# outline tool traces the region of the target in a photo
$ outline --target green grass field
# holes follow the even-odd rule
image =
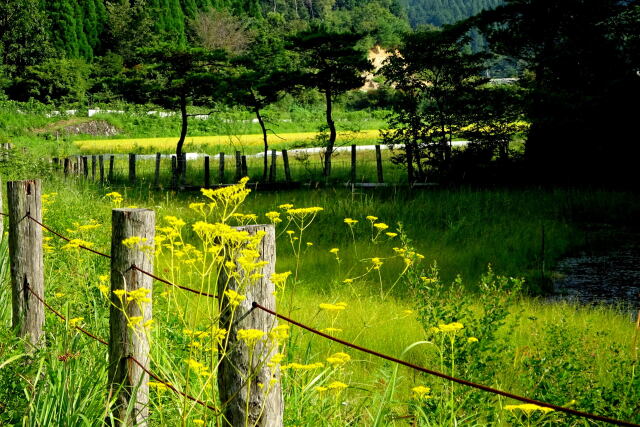
[[[304,234],[299,260],[285,231],[286,220],[279,225],[277,273],[299,269],[297,281],[290,277],[277,309],[317,328],[336,328],[338,337],[418,364],[450,373],[455,362],[455,375],[546,401],[636,422],[640,421],[637,405],[640,384],[636,372],[638,331],[622,307],[590,307],[550,302],[529,296],[546,283],[539,276],[541,257],[541,227],[545,225],[545,261],[549,267],[561,256],[595,241],[585,234],[585,225],[603,223],[622,225],[639,211],[638,199],[625,192],[527,189],[517,190],[438,189],[420,192],[352,192],[345,190],[322,189],[301,191],[250,194],[240,211],[258,215],[257,222],[267,222],[265,214],[288,202],[297,207],[324,207]],[[420,425],[486,424],[497,425],[584,425],[583,421],[554,412],[547,414],[504,409],[515,402],[459,387],[346,349],[351,361],[335,367],[325,360],[336,352],[346,352],[338,345],[293,328],[282,348],[286,358],[280,363],[323,363],[323,369],[304,371],[287,370],[283,379],[286,425],[406,425],[407,421]],[[84,425],[103,418],[106,375],[106,350],[47,314],[47,349],[28,357],[9,329],[4,329],[0,347],[1,421],[10,425],[25,417],[27,425]],[[147,186],[102,188],[91,182],[50,178],[45,181],[45,192],[51,194],[44,220],[54,228],[94,243],[94,247],[108,252],[111,203],[104,195],[114,189],[124,195],[124,204],[153,208],[163,226],[165,215],[178,216],[190,224],[199,217],[188,204],[205,200],[197,193],[156,192]],[[85,252],[61,249],[64,242],[50,240],[53,251],[46,255],[47,300],[72,319],[82,317],[87,328],[103,337],[108,337],[108,305],[99,290],[97,276],[108,273],[108,262]],[[187,387],[183,359],[198,356],[182,329],[202,329],[204,318],[180,313],[204,311],[207,302],[154,284],[153,369],[174,384]],[[152,392],[152,425],[198,425],[200,419],[213,426],[222,422],[208,411],[167,391]],[[373,215],[390,227],[385,232],[397,232],[400,223],[414,250],[426,257],[403,275],[404,263],[393,248],[407,246],[396,237],[378,234],[366,217]],[[174,270],[161,258],[155,270],[166,276],[174,275],[184,285],[198,287],[199,279],[187,265]],[[10,318],[8,284],[0,294],[0,317],[7,325]],[[453,335],[431,329],[457,320],[464,328]],[[346,302],[346,310],[335,312],[320,309],[320,303]],[[335,380],[348,386],[343,391],[321,391]],[[198,246],[195,235],[187,225],[183,233],[185,241]],[[79,353],[78,358],[62,364],[57,355]],[[427,398],[411,390],[419,385],[431,388]],[[376,256],[383,260],[379,273],[370,269]],[[96,220],[98,228],[82,232],[80,226]],[[522,292],[510,277],[526,277]],[[352,235],[345,218],[358,220]],[[330,249],[338,247],[339,264]],[[202,397],[216,401],[207,391]],[[427,342],[403,351],[421,340]],[[176,297],[162,297],[167,290]],[[494,273],[487,276],[488,263]]]

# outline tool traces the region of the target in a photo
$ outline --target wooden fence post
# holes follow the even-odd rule
[[[152,279],[133,268],[133,266],[153,274],[153,251],[147,248],[153,248],[155,233],[155,212],[147,209],[113,209],[112,214],[111,270],[109,362],[108,381],[110,394],[115,397],[114,415],[119,421],[119,425],[147,426],[149,399],[149,376],[133,359],[148,369],[149,363],[149,353],[148,326],[152,318]],[[144,301],[128,301],[127,295],[143,288],[147,290]],[[137,236],[142,240],[134,245],[124,245],[123,240]],[[118,295],[123,289],[127,294]]]
[[[384,182],[383,171],[382,158],[381,153],[381,149],[380,145],[375,145],[376,154],[377,176],[378,183],[382,183]]]
[[[43,345],[44,341],[43,327],[44,321],[44,306],[32,293],[44,298],[44,287],[42,233],[42,227],[27,217],[31,216],[41,222],[42,218],[41,193],[41,180],[27,180],[25,181],[8,181],[7,190],[9,214],[9,244],[11,271],[12,297],[12,325],[16,330],[19,336],[27,339],[32,345],[37,347]]]
[[[286,149],[283,149],[282,152],[283,161],[284,165],[285,177],[286,182],[290,183],[292,181],[290,168],[288,156],[288,153]]]
[[[357,160],[356,151],[356,145],[352,143],[351,148],[351,171],[350,180],[352,184],[355,184],[356,180],[356,164]]]
[[[82,167],[82,172],[84,176],[85,179],[87,179],[89,174],[89,167],[88,158],[87,156],[83,156],[81,157]]]
[[[104,160],[104,155],[100,155],[98,158],[99,162],[99,175],[100,183],[103,184],[104,182],[105,177]]]
[[[70,172],[71,168],[71,160],[67,157],[65,157],[64,159],[63,166],[63,170],[65,178]]]
[[[224,172],[225,174],[225,155],[222,151],[219,155],[219,175],[218,180],[220,184],[224,183],[225,179]]]
[[[160,175],[161,157],[161,153],[156,153],[155,163],[154,184],[155,188],[160,186]]]
[[[218,374],[218,383],[221,402],[229,402],[224,410],[226,420],[231,426],[245,425],[245,416],[250,426],[274,427],[283,425],[283,401],[279,368],[273,369],[266,365],[278,351],[277,344],[267,338],[270,331],[277,326],[277,318],[261,310],[252,310],[252,302],[257,301],[270,309],[275,310],[275,286],[269,279],[275,270],[276,254],[275,229],[273,225],[251,225],[236,228],[254,235],[261,232],[265,234],[257,249],[260,254],[259,260],[268,262],[255,272],[263,276],[250,284],[241,277],[228,278],[221,276],[218,286],[218,295],[223,295],[221,306],[220,327],[228,331],[227,355],[220,363]],[[239,329],[257,329],[264,332],[264,339],[257,342],[250,351],[245,342],[237,338]],[[244,300],[236,307],[233,315],[224,307],[229,307],[229,300],[225,291],[233,290],[245,296]]]
[[[97,161],[97,157],[96,155],[92,155],[91,158],[91,176],[92,180],[96,180]]]
[[[242,175],[241,177],[245,177],[248,176],[247,158],[246,155],[242,155],[241,157]]]
[[[129,183],[134,184],[136,180],[136,155],[134,154],[129,154]]]
[[[110,154],[109,161],[108,179],[111,183],[113,180],[114,166],[115,156]]]
[[[176,176],[177,160],[175,155],[171,155],[171,182],[170,186],[171,188],[175,188],[177,187]]]
[[[242,172],[241,155],[240,151],[236,151],[235,154],[236,169],[235,178],[235,182],[238,182],[242,177]]]
[[[277,176],[276,172],[276,166],[277,152],[276,150],[272,150],[271,155],[271,163],[269,177],[269,182],[275,183],[276,181]]]
[[[204,155],[204,188],[209,188],[210,186],[210,159],[208,155]]]

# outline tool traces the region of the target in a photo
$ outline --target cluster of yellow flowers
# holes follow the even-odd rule
[[[351,357],[347,354],[343,352],[338,352],[325,359],[330,364],[334,366],[342,366],[351,360]]]
[[[286,365],[282,365],[280,368],[282,371],[291,370],[305,371],[309,371],[317,369],[325,367],[324,366],[324,364],[320,362],[317,362],[309,364],[302,364],[294,362]]]
[[[193,359],[188,359],[184,361],[187,363],[187,364],[190,370],[195,371],[196,375],[206,377],[210,376],[210,373],[208,369],[204,364]]]
[[[555,411],[551,408],[528,403],[524,404],[516,405],[505,405],[504,409],[512,412],[517,410],[524,412],[527,416],[536,411],[546,413],[544,414]]]
[[[429,387],[423,386],[416,386],[411,389],[413,393],[414,398],[418,399],[419,400],[427,399],[431,397],[430,394],[431,390]]]
[[[121,207],[122,203],[124,199],[122,195],[120,193],[116,192],[110,192],[105,195],[105,197],[109,198],[112,204],[116,207]]]
[[[313,389],[318,392],[322,392],[330,390],[339,391],[343,390],[348,387],[348,385],[344,383],[338,381],[334,381],[325,386],[317,386]]]
[[[319,308],[323,310],[332,311],[338,311],[345,310],[347,306],[348,305],[344,302],[339,302],[334,304],[330,303],[323,303],[319,304]]]
[[[256,342],[264,337],[265,333],[264,331],[256,329],[240,329],[237,333],[237,338],[245,342],[249,347],[253,346]]]
[[[62,249],[77,249],[81,247],[79,246],[83,246],[88,248],[94,245],[90,242],[85,241],[81,239],[73,238],[75,239],[72,239],[63,246],[62,245]]]

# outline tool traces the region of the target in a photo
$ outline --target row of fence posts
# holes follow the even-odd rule
[[[113,182],[115,155],[108,155],[108,168],[105,176],[105,155],[93,155],[91,156],[79,156],[52,159],[54,166],[58,168],[62,167],[65,176],[72,175],[80,175],[103,183],[107,180]],[[243,176],[248,176],[247,157],[236,150],[235,155],[235,169],[234,182],[239,181]],[[128,154],[128,181],[133,184],[137,181],[136,163],[138,158],[136,154]],[[277,150],[271,150],[271,161],[268,174],[268,183],[277,183]],[[382,158],[380,145],[375,145],[377,183],[384,183]],[[351,160],[350,183],[356,183],[357,177],[357,145],[351,145]],[[287,150],[282,150],[281,154],[284,167],[284,176],[286,184],[293,182],[288,154]],[[225,154],[221,152],[218,156],[218,174],[217,181],[220,185],[225,183]],[[153,181],[155,187],[160,187],[161,165],[162,154],[156,153]],[[210,156],[204,156],[204,179],[203,186],[208,189],[211,185]],[[175,176],[174,171],[179,166],[175,154],[171,159],[171,177]],[[186,176],[186,154],[182,154],[182,161],[185,168],[185,173],[182,177]],[[184,182],[179,183],[171,182],[172,187],[185,186]]]
[[[133,236],[144,238],[152,244],[155,234],[155,212],[147,209],[112,209],[111,282],[109,322],[108,376],[107,393],[115,398],[114,414],[120,425],[146,426],[149,415],[149,386],[150,344],[143,325],[153,318],[152,292],[147,295],[151,301],[143,306],[126,303],[126,298],[119,298],[114,291],[123,289],[128,292],[141,288],[152,289],[152,278],[139,270],[153,274],[154,260],[151,251],[123,246],[122,241]],[[252,426],[282,426],[283,404],[279,370],[272,371],[266,364],[278,349],[261,342],[250,350],[236,338],[238,329],[260,329],[267,335],[277,324],[277,319],[262,311],[252,309],[252,301],[258,301],[275,311],[275,287],[269,279],[274,272],[276,260],[274,227],[270,225],[249,225],[241,228],[252,234],[262,231],[266,233],[260,245],[261,261],[267,261],[261,272],[262,278],[243,289],[239,289],[242,279],[221,280],[218,286],[218,295],[223,295],[218,307],[225,307],[224,289],[229,289],[244,293],[246,298],[237,309],[233,318],[224,310],[220,317],[220,327],[226,329],[229,335],[228,352],[220,364],[218,375],[218,386],[221,402],[228,402],[223,410],[226,421],[232,425],[243,425],[247,418]],[[7,182],[9,241],[12,295],[12,327],[33,348],[43,347],[45,342],[43,328],[45,320],[44,304],[34,295],[45,297],[45,281],[43,263],[43,228],[32,219],[42,222],[41,185],[39,180]],[[127,320],[140,315],[144,319],[132,327]],[[271,388],[266,394],[261,388],[262,384],[269,384]]]

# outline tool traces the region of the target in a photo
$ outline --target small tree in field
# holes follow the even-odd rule
[[[176,147],[177,167],[173,177],[175,184],[183,181],[186,170],[186,164],[183,154],[183,147],[188,131],[188,106],[193,104],[210,105],[217,94],[221,93],[225,85],[225,76],[221,71],[225,68],[227,55],[222,50],[210,51],[200,48],[194,48],[163,44],[153,48],[145,49],[140,52],[145,62],[134,68],[134,77],[127,82],[127,95],[142,100],[149,100],[170,109],[179,110],[181,118],[181,131]]]
[[[308,88],[315,88],[324,94],[326,102],[326,120],[329,131],[329,137],[326,142],[323,175],[328,178],[331,171],[331,159],[336,140],[337,134],[332,112],[333,101],[336,96],[349,90],[358,88],[363,86],[365,81],[364,73],[372,70],[372,65],[366,56],[364,50],[357,47],[363,36],[359,34],[332,32],[321,26],[314,26],[310,29],[299,33],[290,39],[290,48],[299,54],[298,84]]]

